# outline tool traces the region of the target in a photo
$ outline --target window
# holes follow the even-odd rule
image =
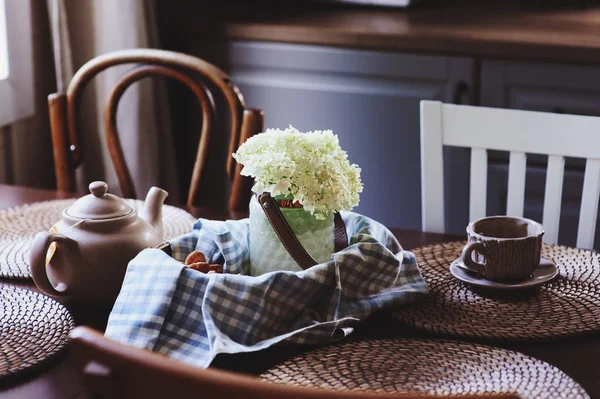
[[[12,123],[16,120],[24,118],[33,114],[34,110],[33,85],[32,44],[30,1],[0,0],[0,126]]]
[[[0,80],[5,80],[8,76],[9,69],[8,60],[8,47],[6,33],[6,17],[5,13],[4,0],[0,0]]]

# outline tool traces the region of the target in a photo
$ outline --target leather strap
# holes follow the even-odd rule
[[[283,215],[276,201],[271,197],[270,193],[266,192],[258,195],[258,200],[270,223],[281,242],[291,256],[301,268],[305,270],[317,264],[318,264],[302,245],[294,233],[289,224]],[[336,252],[346,247],[348,243],[345,225],[339,213],[334,214],[334,246]]]
[[[172,256],[172,249],[169,242],[167,241],[166,241],[159,244],[152,248],[154,248],[159,249],[165,252],[167,255]]]
[[[339,212],[334,213],[334,248],[336,253],[344,249],[348,246],[348,239],[345,224]]]

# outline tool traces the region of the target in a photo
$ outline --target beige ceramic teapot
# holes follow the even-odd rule
[[[153,186],[146,196],[143,212],[138,216],[137,211],[120,198],[107,192],[106,182],[95,181],[89,185],[91,194],[84,196],[63,211],[61,219],[50,232],[37,233],[32,245],[30,255],[30,265],[33,279],[38,288],[49,295],[60,296],[71,296],[73,300],[100,303],[110,303],[114,301],[120,289],[128,263],[132,259],[143,249],[159,244],[162,239],[162,206],[168,192]]]

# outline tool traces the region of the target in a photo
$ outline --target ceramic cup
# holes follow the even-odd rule
[[[486,279],[499,282],[524,280],[530,277],[532,273],[539,265],[544,230],[541,224],[531,220],[523,218],[502,216],[495,216],[484,218],[471,222],[467,227],[468,242],[462,252],[463,262],[466,267]]]

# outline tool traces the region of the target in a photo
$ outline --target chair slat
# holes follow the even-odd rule
[[[557,155],[550,155],[548,158],[548,165],[546,179],[546,183],[544,199],[543,218],[543,223],[545,231],[544,240],[545,243],[554,244],[557,242],[558,236],[561,208],[561,203],[565,157]]]
[[[600,192],[600,159],[588,159],[586,165],[579,221],[577,239],[577,248],[592,249],[594,242],[596,222],[598,207],[598,203]]]
[[[422,209],[422,231],[445,233],[444,196],[443,165],[442,126],[442,104],[438,102],[421,101],[421,177],[422,193],[421,197]]]
[[[56,93],[48,96],[49,116],[51,131],[57,188],[60,191],[75,191],[76,182],[75,179],[75,173],[70,157],[69,142],[66,119],[66,95],[63,93]]]
[[[487,150],[482,148],[472,148],[471,152],[470,181],[470,200],[469,217],[471,221],[481,218],[486,216],[487,205]]]
[[[242,165],[236,162],[236,171],[232,180],[229,204],[229,209],[233,211],[242,212],[248,212],[251,195],[251,189],[254,184],[254,179],[241,175]],[[264,112],[257,109],[246,109],[244,112],[238,147],[246,141],[250,137],[263,131],[264,125]]]
[[[510,153],[508,180],[508,190],[506,214],[509,216],[522,217],[524,208],[525,183],[526,175],[526,154],[523,152],[515,152]]]

